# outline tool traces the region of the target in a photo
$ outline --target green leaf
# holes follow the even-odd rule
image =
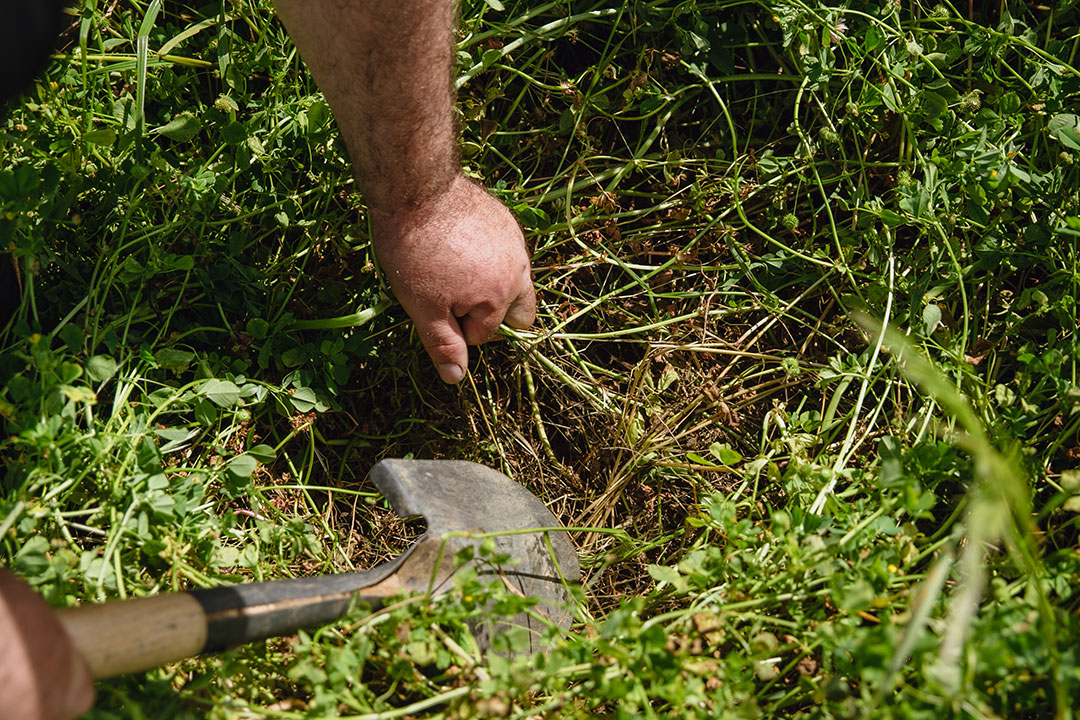
[[[834,589],[832,596],[837,605],[844,610],[853,613],[868,607],[875,597],[874,589],[865,579],[859,578],[854,581]]]
[[[690,461],[699,465],[715,466],[715,463],[709,460],[697,453],[689,452],[686,457]]]
[[[1074,150],[1080,150],[1080,117],[1071,113],[1060,113],[1054,115],[1048,122],[1047,128],[1051,136],[1067,147]]]
[[[885,38],[879,29],[875,25],[871,24],[866,30],[863,36],[864,49],[869,53],[873,53],[885,45]]]
[[[201,389],[202,395],[218,406],[224,408],[232,407],[238,400],[240,395],[239,389],[233,382],[214,379],[210,379],[204,383]]]
[[[502,57],[502,50],[493,48],[484,51],[481,58],[482,67],[487,68],[499,61]]]
[[[276,458],[276,453],[273,447],[266,444],[259,444],[248,449],[247,454],[253,457],[259,462],[265,464],[273,462]]]
[[[69,384],[82,375],[83,371],[79,365],[68,362],[61,362],[59,369],[59,373],[60,381],[65,384]]]
[[[936,67],[941,68],[947,65],[948,57],[945,53],[939,52],[932,52],[930,53],[926,53],[923,57],[925,60],[931,63]]]
[[[1009,173],[1018,180],[1024,183],[1030,183],[1032,179],[1030,174],[1013,164],[1009,164],[1008,169]],[[1077,149],[1080,149],[1079,145]]]
[[[175,118],[170,122],[163,126],[156,128],[155,132],[177,142],[189,142],[193,140],[202,126],[202,122],[197,118],[192,115],[185,113]]]
[[[518,220],[526,229],[543,230],[547,229],[551,224],[550,216],[541,208],[530,206],[526,202],[513,206],[513,210]]]
[[[237,91],[238,95],[244,95],[246,92],[246,78],[245,71],[233,63],[230,63],[225,70],[224,75],[225,80],[229,87]]]
[[[148,504],[151,510],[156,513],[167,516],[171,516],[175,514],[176,500],[164,492],[158,492],[150,495],[148,499]]]
[[[742,461],[743,457],[740,453],[733,449],[728,444],[714,443],[709,446],[709,452],[722,464],[726,466],[730,466]]]
[[[657,392],[663,392],[670,388],[677,383],[679,376],[678,371],[673,367],[669,366],[663,372],[657,386]]]
[[[234,145],[242,143],[248,138],[246,126],[241,122],[236,121],[229,124],[224,127],[221,132],[223,141],[227,144]]]
[[[230,473],[241,478],[246,478],[252,475],[257,467],[258,463],[256,459],[251,455],[246,453],[234,457],[228,463],[227,468]]]
[[[303,348],[290,348],[282,353],[280,357],[283,364],[287,367],[295,367],[301,365],[307,358],[307,354]]]
[[[881,89],[882,99],[887,108],[893,112],[898,113],[903,112],[900,101],[897,95],[894,87],[891,82],[887,82]]]
[[[61,391],[64,397],[76,403],[85,402],[92,403],[96,401],[96,396],[94,392],[88,388],[73,386],[61,386]]]
[[[194,411],[196,421],[204,426],[209,426],[213,424],[218,416],[218,411],[213,403],[205,399],[201,399],[195,406]]]
[[[154,359],[160,366],[175,373],[179,373],[185,371],[196,358],[196,354],[193,352],[170,348],[165,348],[154,353]]]
[[[129,255],[120,265],[117,275],[118,279],[125,285],[134,283],[140,281],[148,275],[146,268],[135,259],[134,256]]]
[[[869,525],[869,530],[891,536],[895,535],[900,531],[894,519],[888,516],[880,516]]]
[[[161,266],[161,270],[170,270],[189,271],[193,269],[195,264],[195,260],[193,256],[189,255],[177,255],[169,253],[162,259]]]
[[[308,110],[309,124],[309,132],[314,132],[322,128],[330,118],[330,110],[328,105],[324,102],[320,101],[315,101]]]
[[[485,3],[491,8],[496,11],[502,12],[505,9],[503,3],[499,0],[485,0]]]
[[[211,563],[218,569],[225,568],[230,568],[236,566],[239,558],[240,552],[238,548],[231,546],[223,546],[216,549]]]
[[[265,320],[261,318],[250,318],[245,325],[245,331],[256,339],[265,339],[269,333],[270,329],[269,323]]]
[[[317,402],[317,396],[312,388],[303,387],[297,388],[289,398],[290,402],[297,412],[304,413],[311,411],[315,406]]]
[[[104,146],[110,146],[116,141],[117,135],[116,131],[110,128],[94,130],[83,133],[82,138],[87,143]]]
[[[929,213],[930,195],[926,188],[920,183],[916,183],[909,195],[899,200],[898,204],[901,209],[916,217],[924,217]]]
[[[50,567],[46,553],[49,549],[49,543],[47,539],[39,535],[29,537],[18,551],[15,560],[15,566],[21,574],[32,577],[42,573]]]
[[[924,331],[927,336],[931,335],[941,322],[942,316],[940,307],[935,303],[929,303],[923,310]]]
[[[935,118],[945,114],[948,110],[948,104],[942,96],[932,91],[925,91],[920,94],[921,110],[928,118]]]
[[[888,227],[893,228],[904,224],[908,221],[904,217],[888,209],[884,209],[880,211],[879,216],[884,224]]]
[[[190,440],[196,437],[202,432],[199,428],[192,429],[182,428],[161,428],[154,431],[157,436],[165,440],[165,444],[160,447],[160,453],[165,454],[182,449],[188,446]]]
[[[676,568],[668,566],[652,564],[647,566],[647,573],[655,580],[659,582],[665,582],[674,586],[679,584],[684,580]]]
[[[10,200],[16,200],[27,199],[36,188],[38,183],[38,177],[33,167],[26,165],[22,165],[13,171],[7,170],[0,172],[0,195]]]
[[[82,329],[75,325],[71,324],[66,324],[57,334],[71,352],[77,352],[80,348],[82,344],[84,336]]]
[[[106,355],[97,355],[88,359],[85,366],[86,375],[89,380],[93,382],[103,382],[112,376],[117,371],[117,364],[114,359]]]

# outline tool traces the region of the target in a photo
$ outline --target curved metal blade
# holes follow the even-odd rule
[[[542,600],[536,610],[564,629],[568,628],[572,619],[568,608],[570,600],[569,585],[579,582],[580,570],[576,551],[559,522],[537,497],[498,471],[476,463],[454,460],[414,460],[386,459],[374,466],[369,474],[377,487],[388,499],[395,512],[402,517],[421,516],[427,521],[427,532],[396,572],[406,586],[419,590],[444,584],[452,573],[452,561],[455,554],[468,545],[479,545],[483,540],[458,533],[495,533],[496,552],[509,555],[516,565],[479,571],[499,573],[512,592]],[[544,625],[523,613],[510,620],[510,624],[528,627],[534,646]],[[442,550],[437,570],[431,559],[430,550],[418,552],[424,545],[434,548],[436,539]],[[479,643],[487,644],[496,628],[477,628]]]

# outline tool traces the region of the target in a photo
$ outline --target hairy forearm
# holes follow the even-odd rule
[[[418,336],[444,382],[460,383],[468,366],[468,345],[480,344],[494,337],[501,321],[523,329],[535,318],[535,297],[523,235],[512,214],[499,201],[463,176],[458,161],[451,78],[455,0],[275,0],[279,15],[332,108],[349,149],[359,187],[369,208],[373,247],[392,290],[415,324]]]
[[[453,0],[275,0],[277,11],[334,112],[350,153],[359,186],[370,208],[394,212],[418,207],[444,192],[458,175],[457,144],[452,110],[453,96],[451,74],[455,5]]]

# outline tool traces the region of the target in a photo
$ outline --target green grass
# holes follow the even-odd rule
[[[367,223],[333,119],[273,14],[260,3],[89,2],[77,9],[50,73],[0,120],[0,233],[18,306],[0,334],[0,411],[4,424],[0,556],[58,606],[196,587],[364,568],[400,552],[414,532],[387,511],[364,474],[382,456],[466,458],[500,468],[539,495],[573,532],[585,569],[576,625],[540,658],[477,655],[465,620],[518,605],[472,577],[439,602],[416,600],[315,631],[100,684],[94,718],[509,717],[1071,717],[1080,691],[1080,412],[1077,354],[1080,10],[1075,3],[851,3],[834,7],[812,2],[466,2],[458,38],[464,164],[514,210],[529,235],[540,302],[537,326],[482,349],[461,388],[443,387],[374,270]]]

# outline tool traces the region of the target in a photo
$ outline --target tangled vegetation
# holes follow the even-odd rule
[[[11,311],[0,334],[1,557],[58,607],[195,587],[361,569],[400,552],[416,531],[393,517],[364,476],[381,457],[470,458],[500,469],[539,495],[572,531],[585,568],[574,628],[539,656],[477,653],[465,621],[517,605],[471,574],[437,602],[414,601],[309,632],[102,683],[92,718],[861,717],[1071,717],[1080,695],[1080,381],[1077,364],[1080,11],[1076,2],[939,3],[889,0],[825,4],[810,0],[465,1],[458,41],[458,81],[465,167],[513,209],[531,242],[539,305],[537,326],[482,348],[461,387],[443,386],[377,274],[364,207],[330,111],[265,2],[80,1],[47,76],[0,117],[0,238]]]

